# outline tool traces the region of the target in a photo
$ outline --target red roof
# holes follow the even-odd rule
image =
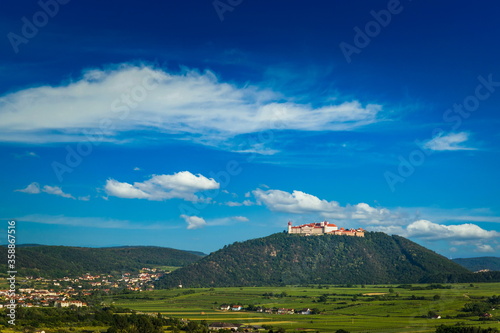
[[[298,229],[306,227],[315,228],[332,227],[339,227],[333,223],[329,223],[325,221],[324,222],[314,223],[310,223],[297,226],[291,226],[291,228]],[[337,230],[332,231],[329,233],[340,232],[348,232],[353,233],[357,231],[363,231],[365,230],[361,228],[355,229],[347,229],[347,230],[342,227]]]

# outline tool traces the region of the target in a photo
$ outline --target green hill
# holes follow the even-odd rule
[[[283,233],[274,234],[267,237],[234,243],[164,277],[156,283],[158,288],[176,287],[179,282],[188,287],[231,286],[259,286],[301,284],[369,284],[392,283],[415,283],[425,279],[429,281],[448,279],[450,274],[472,274],[461,266],[436,253],[400,236],[392,236],[379,232],[367,232],[364,238],[360,237],[325,235],[308,237]]]
[[[55,246],[34,245],[16,247],[16,267],[18,274],[26,276],[58,277],[75,276],[89,272],[92,273],[134,272],[144,267],[171,266],[182,267],[200,259],[203,255],[198,252],[190,252],[168,248],[147,246],[102,248],[92,248],[61,246]],[[7,250],[6,246],[0,246],[0,257],[7,258]],[[1,267],[3,272],[7,272],[5,260]]]
[[[451,259],[455,262],[468,269],[472,271],[487,270],[496,271],[500,271],[500,257],[477,257],[475,258],[461,258]]]

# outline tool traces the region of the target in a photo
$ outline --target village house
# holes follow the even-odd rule
[[[293,314],[295,313],[294,309],[280,308],[277,311],[278,314]]]
[[[355,229],[350,229],[338,228],[338,226],[325,221],[322,222],[305,224],[297,226],[293,226],[292,222],[288,222],[288,234],[299,234],[307,236],[312,235],[322,235],[326,234],[333,235],[344,235],[349,236],[364,237],[365,230],[361,228]]]
[[[298,313],[304,315],[310,315],[311,313],[311,309],[307,308],[301,310],[299,310]]]
[[[54,306],[57,307],[71,307],[69,306],[82,307],[87,306],[87,304],[80,301],[55,301]]]
[[[227,330],[236,331],[242,325],[238,324],[229,323],[221,322],[216,322],[209,324],[208,328],[211,330],[217,331],[220,330]]]
[[[238,311],[242,310],[242,306],[240,305],[232,305],[231,310],[234,311]]]

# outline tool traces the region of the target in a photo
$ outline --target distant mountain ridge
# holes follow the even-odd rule
[[[483,270],[500,271],[500,257],[476,257],[474,258],[461,258],[451,259],[455,262],[459,264],[473,272]]]
[[[78,276],[87,272],[91,273],[134,272],[144,267],[165,266],[184,266],[200,259],[204,255],[200,252],[179,250],[175,249],[150,246],[136,246],[101,248],[38,245],[34,244],[27,244],[16,247],[16,267],[19,275],[50,277]],[[0,246],[0,256],[7,258],[7,250],[6,246]],[[6,260],[1,266],[3,272],[7,271]]]
[[[234,243],[164,277],[156,283],[158,288],[176,287],[179,283],[186,287],[287,285],[292,284],[361,284],[439,282],[452,282],[453,276],[467,276],[472,273],[456,263],[403,237],[379,232],[367,232],[364,237],[326,235],[314,236],[304,236],[281,233],[257,239]]]

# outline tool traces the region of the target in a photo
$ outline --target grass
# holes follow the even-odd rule
[[[167,316],[193,320],[220,321],[260,325],[264,324],[285,328],[292,331],[299,330],[333,332],[338,329],[344,329],[353,332],[435,332],[435,326],[442,324],[453,325],[460,321],[471,326],[494,327],[500,329],[500,323],[491,321],[484,323],[479,321],[477,316],[455,318],[459,314],[466,314],[460,311],[465,304],[480,298],[500,294],[500,283],[485,283],[472,286],[468,284],[453,284],[452,289],[412,290],[383,285],[350,288],[329,286],[321,289],[308,287],[289,286],[285,287],[264,287],[220,288],[210,289],[206,288],[161,290],[105,298],[106,303],[129,308],[141,312],[159,312]],[[281,315],[242,311],[236,312],[218,310],[219,306],[224,303],[228,304],[257,305],[268,307],[280,307],[297,309],[308,308],[318,308],[322,313],[318,315]],[[423,318],[430,310],[440,314],[444,319],[433,319]],[[287,293],[287,297],[266,297],[262,294],[271,292],[275,294]],[[326,302],[318,303],[318,297],[324,294],[329,295]],[[493,316],[500,317],[500,310],[492,310]],[[417,298],[424,297],[424,300],[411,300],[412,294]],[[373,295],[372,293],[384,293],[384,295]],[[434,300],[435,295],[439,296],[439,300]],[[385,295],[386,299],[376,299]],[[392,287],[393,293],[388,292]]]

